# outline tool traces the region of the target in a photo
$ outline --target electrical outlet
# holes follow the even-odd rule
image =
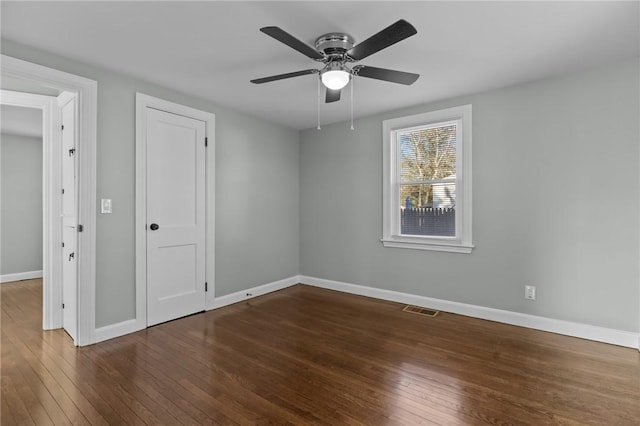
[[[525,299],[530,300],[536,300],[536,286],[525,285]]]

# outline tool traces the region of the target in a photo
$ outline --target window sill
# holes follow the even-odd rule
[[[455,253],[470,254],[475,246],[456,243],[448,243],[416,241],[406,241],[394,239],[382,239],[381,241],[384,247],[413,249],[433,251],[450,252]]]

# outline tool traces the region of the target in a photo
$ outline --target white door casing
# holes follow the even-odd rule
[[[76,181],[77,173],[76,150],[76,98],[72,96],[60,96],[62,125],[61,129],[62,139],[62,148],[60,152],[62,168],[62,208],[61,212],[62,224],[62,245],[63,321],[62,326],[75,341],[77,337],[77,259],[78,255],[77,244],[77,185]]]
[[[77,159],[79,171],[77,204],[78,208],[78,222],[84,225],[84,230],[78,237],[78,250],[81,255],[77,258],[78,283],[78,324],[76,345],[83,346],[96,342],[95,317],[95,278],[96,196],[97,82],[89,79],[4,55],[0,55],[0,70],[2,75],[25,80],[44,86],[75,93],[77,101]],[[62,294],[61,271],[56,272],[55,266],[62,263],[55,260],[56,253],[60,258],[63,253],[59,250],[61,238],[59,225],[47,227],[45,223],[45,240],[49,238],[47,246],[57,239],[57,244],[45,255],[43,270],[46,279],[48,269],[61,276],[56,289],[46,288],[43,294],[43,320],[44,328],[60,328],[62,323]],[[45,208],[59,214],[60,196],[53,195],[49,200],[45,199]],[[57,150],[47,153],[46,146],[43,154],[45,161],[45,169],[51,166],[58,159]],[[45,182],[45,193],[50,190],[52,194],[60,194],[60,180],[53,182]],[[48,124],[45,117],[45,125],[53,125],[53,119]],[[55,133],[51,128],[50,133]]]
[[[205,144],[206,122],[151,108],[146,109],[147,124],[146,151],[147,167],[147,326],[203,311],[205,307],[205,245],[206,237],[205,214]]]

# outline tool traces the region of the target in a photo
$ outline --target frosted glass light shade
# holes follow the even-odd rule
[[[333,90],[337,90],[341,89],[346,86],[349,82],[350,78],[350,73],[343,70],[329,70],[321,74],[321,80],[324,85],[328,88]]]

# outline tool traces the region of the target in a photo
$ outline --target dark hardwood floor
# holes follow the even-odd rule
[[[453,425],[504,424],[545,425],[640,425],[640,353],[634,350],[445,313],[432,318],[404,312],[398,304],[299,285],[245,302],[152,327],[147,330],[84,348],[74,348],[70,338],[61,330],[41,331],[41,280],[1,284],[1,425],[124,424],[253,424],[398,425],[427,424]]]

